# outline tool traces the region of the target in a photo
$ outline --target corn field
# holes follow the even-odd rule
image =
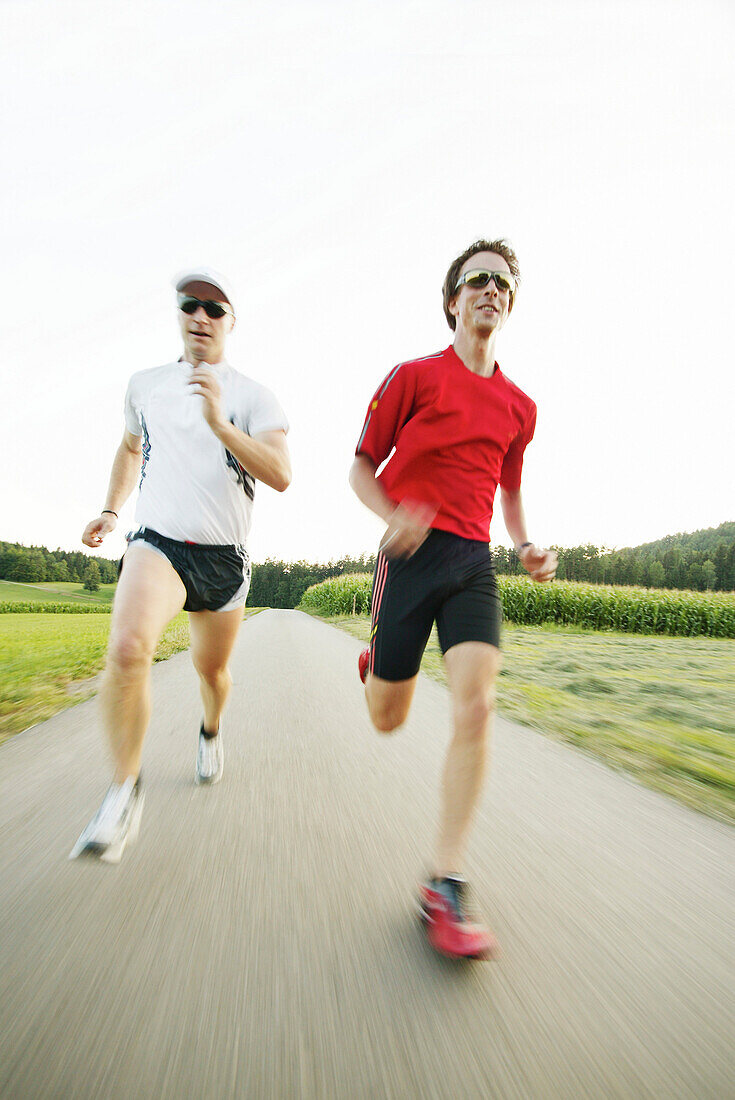
[[[309,587],[304,594],[299,605],[299,609],[328,615],[351,614],[361,615],[370,613],[372,574],[364,574],[348,574],[326,580]]]
[[[705,636],[716,638],[735,638],[735,595],[730,593],[712,593],[610,586],[558,581],[548,584],[537,584],[528,578],[500,576],[498,582],[506,618],[519,625],[538,625],[544,623],[578,626],[595,630],[611,630],[648,635]],[[308,588],[299,605],[302,610],[328,615],[369,614],[372,578],[369,574],[353,574],[327,580]]]

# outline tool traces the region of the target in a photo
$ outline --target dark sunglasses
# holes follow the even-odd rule
[[[492,279],[499,290],[514,294],[517,288],[517,281],[511,273],[504,271],[491,271],[478,269],[468,271],[458,279],[455,290],[459,290],[462,285],[466,285],[472,288],[478,289],[486,287]]]
[[[197,310],[201,306],[209,318],[214,319],[222,318],[226,313],[234,316],[232,309],[228,306],[213,300],[201,300],[195,297],[182,294],[178,294],[178,308],[187,314],[193,315]]]

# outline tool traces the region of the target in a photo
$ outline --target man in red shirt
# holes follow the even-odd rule
[[[497,337],[513,307],[519,280],[518,260],[508,242],[477,240],[449,268],[443,287],[444,313],[456,339],[445,351],[397,366],[380,385],[370,404],[349,479],[359,499],[388,524],[379,549],[374,578],[371,641],[359,660],[371,719],[378,730],[389,733],[406,721],[424,649],[435,621],[453,702],[453,734],[444,767],[440,817],[432,877],[420,889],[421,908],[432,946],[453,957],[491,957],[498,947],[490,930],[467,919],[462,871],[467,838],[482,787],[494,699],[494,685],[500,666],[499,639],[501,611],[489,549],[489,526],[498,484],[505,525],[525,570],[537,581],[552,580],[557,566],[556,554],[529,541],[520,488],[524,452],[534,433],[537,406],[501,372],[494,355]]]

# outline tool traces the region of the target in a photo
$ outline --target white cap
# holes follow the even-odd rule
[[[210,284],[220,291],[235,311],[235,306],[231,289],[229,284],[225,277],[211,268],[204,266],[189,268],[175,276],[173,284],[177,292],[182,292],[186,286],[193,282],[202,282]]]

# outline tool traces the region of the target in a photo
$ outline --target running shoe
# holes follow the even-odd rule
[[[200,728],[196,766],[196,781],[201,784],[215,784],[222,779],[224,761],[221,729],[215,737],[211,738],[205,737],[203,723]]]
[[[360,653],[358,661],[358,667],[360,678],[363,684],[366,682],[370,656],[370,647],[368,646]]]
[[[425,922],[429,941],[436,951],[452,958],[488,959],[498,955],[497,941],[489,929],[469,919],[466,910],[467,883],[461,878],[453,876],[439,879],[433,878],[420,887],[419,902],[421,918]]]
[[[128,842],[132,842],[137,838],[144,801],[140,776],[136,778],[128,777],[123,784],[111,784],[98,811],[83,831],[69,855],[69,859],[74,859],[83,854],[93,855],[106,862],[118,864]]]

